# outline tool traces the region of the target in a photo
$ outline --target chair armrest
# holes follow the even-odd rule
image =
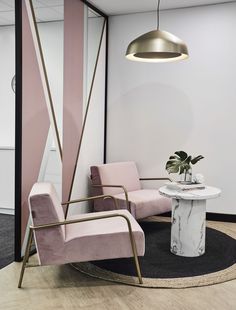
[[[112,199],[115,205],[115,209],[118,210],[118,206],[117,201],[114,196],[108,195],[101,195],[99,196],[90,197],[74,200],[69,201],[65,202],[62,202],[61,205],[64,206],[66,205],[67,206],[65,214],[65,218],[67,218],[68,210],[69,205],[74,203],[78,203],[86,201],[91,201],[103,198],[104,199],[108,199],[108,198]]]
[[[94,185],[92,184],[93,187],[99,187],[103,188],[101,187],[114,188],[122,188],[125,194],[125,197],[127,208],[131,214],[131,210],[128,198],[128,192],[126,188],[124,187],[126,186],[120,185],[103,185],[105,184]]]
[[[140,178],[138,179],[142,181],[153,180],[169,180],[171,182],[173,181],[169,178],[165,177],[161,177],[159,178]]]
[[[129,230],[130,233],[132,233],[132,227],[129,218],[125,215],[117,213],[114,214],[100,215],[86,218],[70,220],[67,220],[59,222],[51,222],[51,223],[34,226],[30,226],[30,229],[33,230],[38,230],[55,227],[66,225],[91,221],[102,219],[117,217],[121,217],[125,219],[127,223]]]

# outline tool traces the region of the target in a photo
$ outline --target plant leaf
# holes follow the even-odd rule
[[[188,156],[186,160],[183,162],[186,162],[188,164],[191,162],[192,156]]]
[[[176,161],[170,160],[166,163],[166,169],[168,169],[168,168],[173,166],[177,164],[179,162],[175,160]]]
[[[169,174],[172,173],[178,173],[179,171],[179,165],[174,165],[170,166],[166,169]]]
[[[185,169],[184,170],[184,166],[180,166],[179,175],[180,173],[180,175],[184,173]]]
[[[191,160],[191,162],[193,165],[197,163],[199,161],[204,158],[202,155],[199,155],[195,157]]]
[[[183,162],[183,160],[187,159],[188,155],[186,152],[182,151],[176,151],[175,154],[179,156],[179,157]]]
[[[179,174],[185,173],[187,171],[192,167],[187,163],[183,164],[180,166],[180,169]]]
[[[173,154],[175,155],[170,156],[169,159],[166,164],[166,169],[169,174],[172,173],[177,173],[181,174],[184,173],[190,169],[191,169],[191,164],[195,164],[200,160],[204,158],[202,155],[196,156],[198,157],[193,158],[183,151],[177,151]]]

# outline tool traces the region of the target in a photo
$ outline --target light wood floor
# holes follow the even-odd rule
[[[81,274],[69,266],[28,268],[26,271],[22,289],[17,289],[17,284],[21,263],[13,263],[0,271],[0,310],[12,310],[59,309],[114,310],[143,309],[141,310],[149,309],[166,310],[170,309],[177,310],[236,310],[236,280],[212,286],[186,289],[146,289],[114,284],[91,278]],[[222,223],[222,225],[236,231],[236,224],[228,223]]]

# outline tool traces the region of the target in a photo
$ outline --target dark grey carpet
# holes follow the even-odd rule
[[[221,232],[215,229],[207,228],[206,237],[206,250],[205,254],[199,257],[192,258],[177,256],[170,252],[170,233],[171,225],[170,223],[150,222],[144,222],[140,224],[145,232],[146,248],[145,256],[140,258],[140,263],[143,277],[152,278],[175,278],[188,277],[207,274],[219,271],[229,267],[236,263],[236,240]],[[94,264],[99,267],[113,272],[132,276],[136,276],[133,259],[115,259],[113,260],[107,260],[92,262]]]
[[[14,216],[12,215],[8,215],[0,214],[0,269],[6,266],[14,261]]]

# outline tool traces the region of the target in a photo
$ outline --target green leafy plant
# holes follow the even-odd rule
[[[182,151],[177,151],[173,154],[175,155],[170,156],[169,159],[166,164],[166,169],[169,174],[174,173],[179,173],[180,175],[184,173],[185,173],[185,177],[187,173],[191,168],[191,165],[194,165],[199,161],[204,158],[202,155],[199,155],[195,157],[193,157],[187,154],[186,152]]]

